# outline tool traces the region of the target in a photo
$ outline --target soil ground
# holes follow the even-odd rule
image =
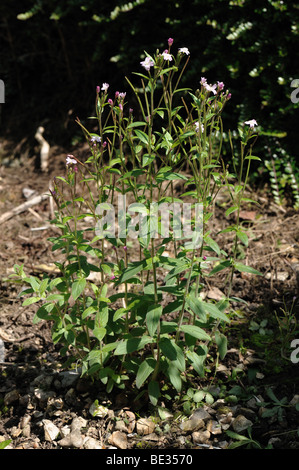
[[[229,352],[218,368],[211,362],[211,372],[203,382],[198,381],[198,387],[210,385],[223,387],[227,390],[237,385],[244,393],[236,396],[243,407],[245,393],[253,390],[255,395],[264,397],[268,404],[266,408],[273,411],[272,415],[262,419],[257,409],[251,436],[264,448],[272,437],[273,446],[284,449],[299,448],[299,413],[290,403],[299,392],[299,364],[290,361],[290,344],[292,339],[299,338],[299,331],[295,324],[298,317],[299,297],[299,214],[289,206],[279,207],[274,204],[270,191],[266,187],[251,189],[251,195],[260,205],[247,207],[243,215],[243,222],[249,230],[249,249],[240,254],[249,265],[262,272],[264,276],[254,276],[244,273],[236,279],[233,295],[245,300],[247,304],[235,304],[236,315],[227,333]],[[66,405],[60,413],[54,414],[39,402],[28,404],[34,380],[41,375],[60,371],[62,362],[57,347],[53,346],[49,324],[42,322],[34,326],[32,320],[37,306],[22,307],[22,301],[17,296],[21,287],[7,281],[14,264],[24,264],[26,273],[36,275],[46,271],[55,259],[48,238],[56,233],[48,224],[52,211],[49,199],[2,223],[0,243],[0,329],[5,347],[5,361],[0,364],[0,437],[12,440],[10,446],[17,449],[36,448],[46,449],[57,448],[57,444],[45,439],[39,420],[52,416],[57,423],[69,423],[76,414],[88,418],[88,405],[94,400],[100,398],[98,385],[82,380],[77,385],[73,402],[66,396],[68,389],[56,390],[56,397],[61,398]],[[24,191],[27,187],[39,194],[47,193],[51,179],[64,172],[67,152],[62,148],[52,147],[50,155],[49,171],[45,174],[40,172],[36,166],[34,156],[16,159],[0,167],[0,215],[20,205],[25,201]],[[106,397],[103,388],[100,392],[104,403],[109,403],[112,410],[123,408],[143,416],[148,416],[152,413],[147,402],[132,404],[131,398],[120,394]],[[191,439],[180,440],[179,432],[169,432],[165,435],[150,443],[151,448],[197,447]],[[102,435],[102,445],[107,447],[108,424],[104,419],[90,424],[96,436]],[[275,412],[275,404],[267,397],[266,390],[269,385],[279,400],[286,397],[281,420]],[[22,433],[20,424],[25,415],[31,415],[31,431],[27,436]],[[219,205],[214,230],[221,229],[225,221],[223,208]],[[5,407],[4,398],[8,392],[16,390],[19,398]],[[296,295],[293,309],[294,317],[283,316],[282,308],[290,309]],[[216,292],[215,288],[221,289],[221,276],[216,283],[210,285],[211,293]],[[129,446],[137,446],[139,442],[133,439]],[[281,319],[282,331],[276,316]],[[228,239],[222,239],[223,247]]]

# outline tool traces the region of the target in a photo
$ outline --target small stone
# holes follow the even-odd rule
[[[203,431],[197,431],[192,433],[192,438],[194,443],[205,443],[209,440],[211,433],[207,430]]]
[[[269,446],[273,446],[274,448],[278,448],[280,447],[282,442],[280,438],[278,437],[273,437],[269,439],[268,444]]]
[[[41,374],[35,378],[31,384],[31,387],[36,388],[40,388],[44,390],[47,389],[49,389],[53,381],[53,375],[43,374]]]
[[[155,427],[155,423],[150,419],[144,418],[140,418],[136,423],[137,433],[140,435],[146,435],[150,434],[154,431]]]
[[[87,420],[81,417],[77,417],[73,419],[71,426],[71,432],[76,431],[74,430],[79,430],[87,426]]]
[[[4,405],[7,406],[18,400],[20,396],[18,390],[16,389],[13,390],[5,394],[4,399]]]
[[[246,404],[248,408],[255,410],[258,408],[257,401],[253,396],[250,400],[248,400]]]
[[[180,425],[180,429],[185,432],[192,432],[204,427],[205,424],[203,420],[199,418],[198,418],[189,419],[185,421],[183,421]]]
[[[83,444],[84,439],[79,430],[75,430],[62,439],[58,441],[58,444],[63,447],[71,447],[80,448],[84,445]]]
[[[100,442],[93,438],[89,437],[88,437],[84,440],[84,444],[83,445],[85,449],[103,449],[103,447]]]
[[[29,424],[31,420],[31,416],[29,415],[25,415],[21,418],[20,422],[20,426],[22,429]]]
[[[222,433],[222,429],[220,424],[216,421],[214,420],[210,420],[207,425],[207,429],[211,434],[216,435],[220,434]]]
[[[297,393],[292,399],[289,404],[292,406],[294,406],[299,403],[299,396]]]
[[[248,419],[244,416],[242,415],[238,415],[233,421],[232,425],[233,429],[236,433],[241,433],[253,425],[252,421]]]
[[[142,440],[147,441],[159,441],[160,439],[160,438],[157,434],[153,433],[150,433],[150,434],[143,436]]]
[[[225,430],[229,429],[230,426],[233,419],[232,414],[233,413],[230,413],[225,416],[219,419],[219,422],[221,426],[222,430],[226,431]]]
[[[70,434],[71,430],[70,432],[70,427],[66,425],[62,427],[60,431],[60,436],[61,434],[62,439],[66,437],[66,436]]]
[[[128,433],[132,433],[134,430],[136,424],[136,420],[135,415],[132,411],[124,410],[120,412],[119,417],[123,418],[116,422],[115,430],[118,430],[123,431]]]
[[[17,438],[22,432],[22,430],[16,426],[13,426],[11,429],[10,433],[12,438]]]
[[[198,408],[192,415],[191,418],[186,421],[183,421],[180,426],[180,429],[185,432],[192,432],[204,427],[205,423],[204,419],[205,420],[206,420],[211,417],[210,416],[208,412],[202,408]]]
[[[114,431],[111,435],[108,440],[109,444],[115,446],[120,449],[126,449],[128,444],[127,441],[127,435],[124,433],[120,431]]]
[[[109,409],[103,406],[104,405],[99,405],[97,400],[90,406],[89,410],[90,414],[94,417],[96,417],[103,418],[107,416]]]
[[[249,408],[240,407],[239,410],[240,414],[244,415],[247,419],[252,420],[254,420],[256,416],[256,413],[252,410]]]
[[[55,395],[56,395],[54,391],[46,391],[40,388],[38,388],[34,390],[34,396],[39,400],[39,404],[42,408],[46,406],[47,404],[48,399],[51,398],[55,397]]]
[[[74,388],[70,388],[65,395],[65,401],[68,405],[72,406],[76,404],[77,400],[76,392],[75,392]]]
[[[191,419],[195,418],[197,419],[201,419],[205,421],[211,418],[211,415],[203,408],[199,408],[194,411],[194,412]]]
[[[30,401],[30,395],[28,394],[26,394],[19,397],[19,405],[22,407],[27,407],[29,405]]]
[[[63,371],[58,374],[58,375],[60,383],[62,388],[67,388],[72,387],[76,383],[80,376],[80,373],[76,371]]]
[[[118,420],[115,425],[115,430],[124,432],[128,432],[125,422],[122,420]]]
[[[55,441],[59,435],[60,433],[60,431],[58,427],[52,423],[52,421],[45,419],[41,421],[42,422],[44,426],[44,430],[45,440],[49,442]]]
[[[31,433],[31,428],[30,424],[26,424],[22,429],[22,433],[23,437],[28,438],[30,437]]]
[[[56,408],[57,410],[61,410],[62,409],[64,404],[62,399],[60,398],[50,397],[48,400],[47,404],[47,408],[51,408],[49,407]]]
[[[186,444],[186,437],[184,436],[178,436],[176,440],[176,443],[180,446],[184,447]]]

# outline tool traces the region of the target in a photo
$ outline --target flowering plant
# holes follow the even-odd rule
[[[194,92],[179,86],[190,57],[189,49],[181,46],[176,55],[172,54],[173,38],[168,39],[168,49],[151,57],[148,53],[140,63],[142,72],[135,73],[141,80],[141,87],[137,89],[127,77],[139,106],[138,113],[128,106],[125,92],[110,95],[108,83],[96,88],[96,111],[97,133],[92,133],[78,120],[90,148],[90,157],[84,162],[76,156],[68,155],[66,159],[66,176],[56,176],[52,193],[57,209],[53,224],[61,230],[61,235],[49,238],[59,259],[55,264],[61,274],[53,279],[46,276],[42,279],[26,275],[22,266],[15,266],[16,276],[30,287],[21,294],[29,294],[22,305],[41,303],[33,321],[47,320],[52,322],[53,342],[62,345],[61,354],[67,357],[67,364],[76,363],[82,367],[82,374],[94,376],[106,384],[108,393],[116,386],[123,389],[128,383],[147,391],[151,402],[157,404],[165,380],[179,393],[190,374],[204,377],[209,350],[213,345],[221,359],[226,355],[227,340],[222,326],[229,325],[232,314],[230,306],[232,289],[235,273],[244,271],[259,274],[256,270],[241,263],[237,258],[238,244],[248,245],[248,236],[238,221],[241,205],[249,200],[244,197],[252,156],[252,141],[256,136],[253,128],[258,124],[252,120],[240,126],[241,156],[237,163],[232,155],[233,174],[221,159],[223,128],[221,114],[230,97],[222,82],[211,85],[202,76],[199,89]],[[226,217],[236,211],[236,222],[221,232],[235,235],[230,249],[222,249],[212,235],[212,223],[215,202],[220,192],[226,190],[233,204],[226,210]],[[209,281],[221,271],[226,271],[227,277],[223,284],[223,297],[216,302],[206,300],[204,294]],[[116,235],[116,218],[120,229]],[[132,203],[126,208],[127,198]]]

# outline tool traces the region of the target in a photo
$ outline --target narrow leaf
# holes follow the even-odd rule
[[[156,363],[156,361],[152,358],[148,358],[142,362],[139,367],[137,372],[136,379],[136,387],[139,389],[147,379],[149,376],[154,370]]]

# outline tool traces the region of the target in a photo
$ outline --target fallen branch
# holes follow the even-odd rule
[[[15,216],[27,210],[31,207],[40,203],[48,198],[49,196],[48,194],[44,194],[42,195],[38,195],[11,210],[6,212],[0,216],[0,224],[4,223],[5,222]]]

